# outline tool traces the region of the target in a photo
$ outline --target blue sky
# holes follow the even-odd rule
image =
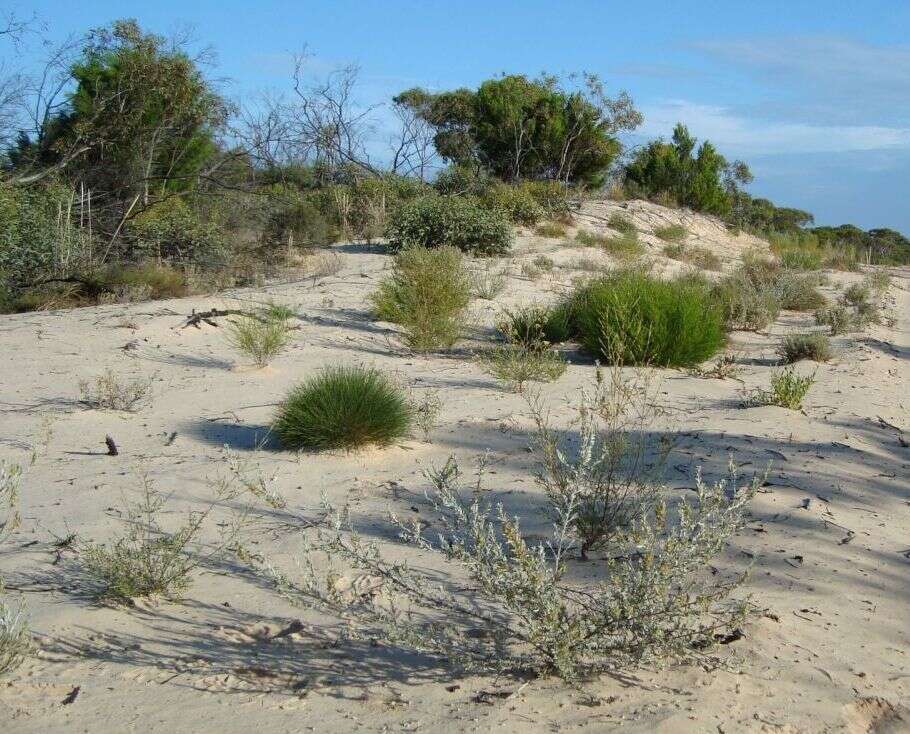
[[[308,46],[315,72],[353,61],[362,66],[362,102],[374,104],[413,84],[442,89],[474,84],[497,73],[596,71],[612,90],[628,89],[645,116],[645,123],[630,143],[669,133],[677,119],[687,123],[695,136],[711,139],[728,157],[746,159],[756,176],[751,192],[814,212],[820,224],[852,222],[864,227],[889,226],[910,234],[910,3],[905,0],[846,2],[836,0],[639,2],[530,0],[386,2],[243,0],[158,0],[154,2],[32,0],[17,7],[21,13],[35,11],[55,38],[121,17],[136,17],[145,28],[164,33],[189,25],[201,43],[213,45],[219,58],[215,75],[227,77],[226,92],[238,98],[261,90],[286,91],[292,53]]]

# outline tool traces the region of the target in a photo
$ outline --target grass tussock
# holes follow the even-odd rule
[[[635,234],[637,231],[635,224],[626,216],[617,212],[612,214],[609,218],[607,223],[610,228],[627,235]]]
[[[707,360],[725,343],[725,337],[721,315],[704,284],[695,279],[659,280],[633,269],[610,274],[581,287],[574,297],[571,306],[574,325],[581,341],[592,354],[608,363],[616,361],[622,364],[663,366],[691,366]]]
[[[400,387],[389,377],[375,368],[341,366],[327,368],[292,389],[279,408],[273,427],[283,446],[289,449],[351,449],[371,444],[383,446],[407,435],[413,421],[413,407]]]
[[[152,392],[152,378],[125,379],[118,376],[112,369],[108,368],[93,380],[82,380],[79,384],[80,403],[92,409],[110,410],[128,412],[134,412],[139,410],[151,400]]]
[[[552,307],[528,306],[505,312],[497,323],[497,328],[509,342],[530,349],[543,349],[570,340],[572,332],[569,304],[563,303]]]
[[[465,268],[461,252],[455,247],[441,247],[433,249],[409,247],[396,254],[392,274],[380,283],[378,290],[371,297],[374,313],[379,319],[399,324],[403,327],[403,340],[410,348],[420,351],[451,347],[461,336],[464,328],[464,313],[470,301],[473,283],[470,274]]]
[[[784,362],[789,364],[804,360],[809,360],[817,362],[828,362],[833,356],[833,351],[829,339],[825,334],[814,332],[813,333],[788,335],[778,348],[778,352]]]
[[[501,270],[495,270],[489,266],[476,271],[472,275],[472,288],[471,292],[474,297],[486,300],[494,300],[499,294],[503,292],[506,286],[506,274]]]

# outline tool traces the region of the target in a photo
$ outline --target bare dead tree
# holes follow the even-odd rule
[[[397,130],[389,136],[389,147],[391,151],[390,168],[391,172],[398,175],[415,176],[425,182],[429,169],[438,157],[434,144],[435,131],[411,106],[394,102],[391,107],[392,114],[397,123]]]

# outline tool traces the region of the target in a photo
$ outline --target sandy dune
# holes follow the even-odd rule
[[[348,502],[363,532],[384,535],[386,512],[422,508],[422,467],[456,454],[467,468],[486,449],[493,455],[492,487],[514,513],[540,502],[527,446],[530,424],[522,398],[503,389],[469,358],[473,343],[490,336],[495,315],[504,306],[552,298],[578,274],[571,265],[592,252],[525,235],[511,263],[508,287],[498,303],[474,302],[475,334],[450,355],[415,356],[402,349],[391,326],[370,320],[366,298],[390,264],[387,256],[364,246],[339,245],[345,269],[331,277],[208,297],[0,317],[0,456],[27,464],[33,450],[39,457],[27,470],[22,493],[23,525],[0,553],[0,570],[11,586],[22,589],[41,652],[0,686],[0,731],[7,732],[489,731],[770,732],[894,732],[910,730],[910,292],[910,269],[894,269],[889,311],[895,322],[835,341],[839,356],[819,369],[804,411],[740,407],[740,389],[767,385],[781,335],[810,325],[812,316],[785,313],[767,334],[734,333],[733,346],[744,358],[740,381],[703,379],[669,369],[662,376],[668,429],[680,433],[667,480],[676,488],[689,486],[698,465],[709,479],[723,474],[731,454],[746,473],[772,465],[769,481],[752,505],[752,518],[722,560],[728,567],[753,567],[747,588],[767,613],[749,623],[745,638],[729,646],[729,670],[707,670],[695,665],[588,682],[600,704],[552,679],[527,683],[478,677],[456,678],[417,656],[400,656],[382,647],[336,645],[332,628],[226,565],[211,564],[198,573],[184,603],[142,604],[131,610],[106,608],[87,599],[69,554],[54,544],[71,532],[101,541],[119,532],[121,497],[136,492],[141,471],[170,493],[172,516],[210,501],[226,448],[261,467],[288,501],[255,535],[255,548],[291,570],[298,545],[294,522],[314,515],[322,490],[336,503]],[[292,455],[268,444],[268,426],[276,404],[293,383],[329,363],[366,363],[394,372],[416,391],[438,390],[444,402],[440,423],[427,442],[418,437],[382,451]],[[269,299],[293,306],[298,314],[294,345],[266,371],[239,367],[219,328],[180,328],[190,311]],[[109,367],[119,374],[154,377],[153,403],[133,415],[89,410],[78,404],[78,383]],[[592,379],[592,363],[575,352],[565,376],[541,390],[560,417],[564,402]],[[706,221],[699,237],[731,261],[758,242],[726,236]],[[541,253],[552,257],[557,268],[533,281],[519,270]],[[660,226],[668,215],[634,203],[630,208],[640,226]],[[610,212],[602,207],[582,212],[582,226],[595,227]],[[121,455],[105,456],[104,436],[115,437]],[[857,281],[859,274],[832,274],[832,284]]]

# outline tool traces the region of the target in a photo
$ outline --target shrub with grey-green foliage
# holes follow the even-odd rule
[[[552,349],[539,347],[529,348],[519,344],[510,344],[496,347],[480,354],[477,358],[484,370],[516,391],[522,393],[528,381],[542,382],[551,382],[556,380],[565,372],[566,364],[561,355]]]
[[[561,502],[545,511],[556,520],[546,537],[527,540],[520,522],[483,492],[483,468],[468,488],[464,486],[458,463],[452,458],[441,468],[427,470],[433,511],[393,520],[402,538],[422,557],[414,563],[386,556],[378,543],[359,534],[346,510],[323,502],[327,523],[311,533],[302,563],[303,577],[299,582],[272,566],[265,567],[277,588],[287,599],[344,620],[346,632],[354,639],[374,639],[441,658],[459,669],[484,673],[556,675],[569,681],[606,670],[703,658],[706,650],[742,624],[749,606],[732,595],[743,575],[704,573],[732,535],[743,527],[745,510],[757,487],[706,483],[696,476],[696,490],[672,506],[662,499],[634,511],[625,528],[612,537],[599,564],[601,578],[591,583],[577,563],[578,546],[574,533],[582,488],[571,481]],[[436,564],[422,559],[440,556],[450,577],[442,584]],[[313,564],[314,555],[327,557],[332,567],[324,576]],[[353,583],[344,581],[354,575],[370,581],[369,591],[361,594]],[[431,519],[433,532],[425,532]]]
[[[460,251],[454,247],[426,248],[409,246],[396,254],[392,274],[383,280],[371,297],[375,317],[403,326],[403,340],[410,348],[420,351],[451,347],[461,336],[465,327],[464,314],[470,300],[474,284]]]
[[[815,312],[814,317],[817,324],[828,327],[831,335],[834,336],[842,334],[855,328],[855,322],[852,314],[842,303],[821,309]]]
[[[402,204],[391,215],[387,230],[389,241],[396,247],[420,246],[429,248],[449,245],[475,255],[499,255],[507,253],[511,245],[512,231],[509,221],[499,210],[485,208],[472,198],[455,196],[427,196]]]
[[[217,267],[226,264],[228,251],[223,231],[217,223],[208,220],[182,198],[173,197],[154,205],[130,220],[125,233],[128,256],[136,259],[147,258],[162,261],[199,264],[205,267]]]
[[[785,363],[791,363],[803,360],[811,360],[817,362],[827,362],[832,358],[833,354],[829,339],[825,334],[814,332],[806,334],[793,334],[785,337],[778,350],[778,352]]]

